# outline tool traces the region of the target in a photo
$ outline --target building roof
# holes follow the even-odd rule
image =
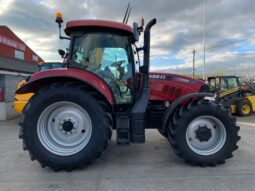
[[[38,71],[38,67],[37,62],[43,62],[43,59],[39,56],[23,41],[12,31],[9,27],[0,25],[0,68],[1,70],[12,71],[29,73],[33,73],[37,71]],[[20,59],[14,57],[15,55],[14,49],[15,50],[19,50],[23,52],[24,52],[24,60],[20,60]],[[33,56],[37,56],[38,57],[38,61],[33,60]]]
[[[67,22],[65,31],[67,35],[70,35],[70,32],[74,30],[76,30],[82,28],[103,28],[116,29],[124,32],[133,33],[133,29],[128,25],[118,22],[102,20],[73,20],[75,21],[71,21]]]
[[[31,51],[37,56],[38,56],[39,60],[43,62],[45,61],[38,55],[21,39],[7,26],[5,25],[0,25],[0,30],[3,29],[7,30],[8,32],[22,43]]]

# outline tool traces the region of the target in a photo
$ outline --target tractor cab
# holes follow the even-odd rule
[[[149,59],[150,27],[156,23],[156,19],[154,19],[149,22],[145,31],[144,41],[145,41],[144,47],[137,49],[135,44],[139,39],[140,34],[143,30],[144,23],[143,18],[140,28],[137,23],[133,23],[133,29],[127,23],[131,8],[128,6],[123,22],[123,23],[101,20],[79,20],[67,22],[65,32],[68,37],[63,37],[61,34],[61,27],[63,22],[62,13],[56,13],[56,21],[59,26],[59,35],[60,39],[66,39],[70,40],[69,52],[66,56],[67,64],[67,68],[75,68],[88,71],[105,81],[110,88],[113,95],[115,104],[119,105],[122,104],[130,104],[135,101],[135,96],[137,93],[137,89],[141,83],[141,81],[148,81]],[[139,78],[139,74],[136,74],[135,69],[139,67],[138,50],[144,50],[144,66],[142,72],[144,74],[143,79]],[[61,50],[59,52],[62,57],[64,57],[65,52]],[[148,82],[144,82],[145,86],[147,86]]]
[[[59,32],[60,39],[66,39],[70,40],[69,51],[66,58],[67,62],[66,64],[68,69],[75,69],[93,74],[96,83],[103,83],[109,89],[108,93],[112,94],[113,103],[116,111],[117,144],[129,144],[130,141],[136,143],[142,143],[145,141],[146,113],[150,97],[149,82],[150,47],[150,30],[152,26],[156,24],[156,19],[150,20],[143,31],[144,20],[143,19],[140,27],[137,23],[133,23],[133,29],[127,23],[128,17],[125,16],[123,23],[101,20],[77,20],[67,22],[65,30],[67,37],[61,36],[61,30]],[[138,49],[135,44],[139,39],[141,32],[144,32],[144,46]],[[57,12],[56,19],[60,30],[63,23],[62,15]],[[138,53],[142,49],[144,53],[143,66],[140,68]],[[140,72],[136,71],[138,67]],[[129,129],[132,126],[133,131]],[[63,50],[61,54],[64,55]]]
[[[68,68],[76,68],[88,71],[103,79],[108,85],[113,92],[116,104],[130,104],[132,100],[132,89],[134,88],[131,83],[134,78],[135,64],[134,51],[134,42],[135,42],[133,29],[125,24],[115,22],[96,20],[85,20],[81,21],[72,21],[67,23],[65,31],[67,35],[71,38],[69,57],[67,58]]]

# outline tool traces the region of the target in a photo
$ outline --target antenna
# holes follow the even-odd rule
[[[127,18],[126,19],[125,25],[126,23],[127,25],[128,21],[130,14],[132,8],[130,7]]]
[[[127,16],[129,17],[130,11],[130,2],[129,2],[124,16],[123,23],[124,25],[126,23],[126,19],[128,19]]]

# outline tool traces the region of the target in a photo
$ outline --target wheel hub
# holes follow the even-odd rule
[[[70,121],[65,121],[62,125],[64,131],[69,132],[73,130],[74,126],[72,122]]]
[[[212,136],[212,130],[210,129],[205,125],[206,126],[199,126],[197,130],[195,131],[196,137],[200,142],[205,142],[209,141],[209,140]]]
[[[250,113],[250,109],[249,105],[245,104],[242,108],[243,113],[245,114],[249,114]]]
[[[76,116],[72,114],[67,114],[69,115],[63,114],[65,115],[61,115],[58,119],[60,119],[57,121],[59,121],[57,125],[58,125],[59,132],[66,138],[71,136],[75,136],[78,132],[77,131],[82,128],[80,128],[80,121]]]

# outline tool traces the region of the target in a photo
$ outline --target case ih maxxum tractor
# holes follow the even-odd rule
[[[29,151],[32,160],[37,160],[43,167],[47,166],[57,171],[81,168],[89,164],[99,157],[107,147],[112,134],[112,129],[116,129],[116,137],[117,145],[127,145],[131,143],[145,143],[145,128],[157,128],[169,141],[176,153],[187,162],[193,165],[206,166],[213,166],[224,163],[226,159],[232,158],[232,152],[238,148],[237,143],[240,138],[238,134],[239,129],[234,118],[230,114],[228,110],[212,101],[204,99],[215,95],[203,92],[206,87],[202,86],[200,82],[196,80],[175,75],[149,73],[150,61],[150,31],[152,26],[156,24],[156,18],[149,21],[143,31],[143,27],[134,22],[133,28],[127,25],[126,16],[123,23],[99,20],[81,20],[71,21],[66,24],[65,32],[68,37],[59,37],[70,39],[69,53],[65,55],[67,60],[66,68],[56,69],[35,73],[27,81],[16,93],[21,94],[30,92],[34,94],[22,112],[19,137],[23,140],[23,149]],[[138,40],[141,32],[144,32],[144,47],[137,48],[135,44]],[[187,81],[188,86],[172,87],[172,81]],[[143,65],[139,66],[138,51],[144,51]],[[199,86],[201,92],[189,94],[193,86]],[[56,20],[60,28],[63,21],[61,14],[57,14]]]

